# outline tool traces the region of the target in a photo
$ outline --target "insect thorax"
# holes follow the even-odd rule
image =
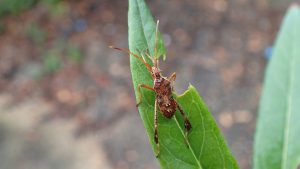
[[[170,118],[173,116],[176,110],[176,103],[173,98],[172,95],[172,90],[170,82],[166,79],[162,77],[158,79],[155,79],[154,82],[154,87],[156,94],[158,105],[161,111],[165,117]]]

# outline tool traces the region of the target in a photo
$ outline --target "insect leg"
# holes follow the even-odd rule
[[[157,114],[158,110],[157,101],[155,98],[155,106],[154,121],[154,140],[157,146],[157,150],[156,157],[158,157],[160,152],[160,146],[158,140],[158,112]]]
[[[174,71],[168,79],[169,81],[174,82],[176,79],[176,73]]]
[[[138,87],[138,96],[139,94],[138,98],[139,98],[137,105],[136,103],[136,107],[138,107],[142,100],[141,89],[142,87],[153,91],[155,90],[151,87],[147,85],[143,84],[139,84]]]
[[[172,92],[174,89],[173,90],[174,84],[174,82],[176,78],[176,74],[174,71],[172,74],[168,79],[171,83],[172,85],[171,84],[172,88]]]
[[[192,127],[191,124],[186,115],[179,105],[177,103],[177,107],[179,110],[184,119],[185,133],[185,137],[187,140],[187,136],[189,131]]]
[[[151,73],[151,66],[140,56],[139,56],[136,54],[128,50],[129,49],[115,47],[113,46],[109,46],[110,48],[118,50],[129,54],[129,56],[132,55],[133,56],[142,62],[143,62],[143,63]]]
[[[146,61],[143,54],[141,54],[141,58],[142,58],[145,63]]]

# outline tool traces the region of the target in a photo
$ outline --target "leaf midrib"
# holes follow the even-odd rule
[[[197,158],[195,154],[193,149],[192,148],[190,143],[188,139],[186,141],[190,150],[192,154],[195,159],[195,160],[198,165],[199,169],[202,169],[200,162]],[[174,118],[173,118],[176,123],[178,128],[180,129],[181,133],[183,136],[184,138],[185,136],[184,131],[182,130],[176,117],[175,115]]]
[[[187,143],[189,147],[189,149],[191,152],[193,156],[194,157],[197,164],[199,168],[200,169],[202,169],[201,163],[200,162],[197,158],[195,154],[193,149],[192,148],[190,143],[188,139],[187,142]],[[181,133],[184,138],[185,136],[184,131],[182,130],[178,121],[175,115],[173,115],[175,116],[171,119],[174,120]],[[152,106],[147,100],[147,106],[152,107],[154,110],[154,106]],[[150,124],[151,123],[149,120],[148,116],[147,119]],[[150,125],[151,129],[154,130],[154,128]]]

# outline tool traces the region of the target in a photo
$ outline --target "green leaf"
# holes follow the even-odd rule
[[[267,69],[265,77],[265,80],[262,97],[260,104],[254,148],[254,169],[296,169],[300,162],[300,89],[300,11],[298,6],[292,6],[289,10],[285,17],[275,45],[274,52]]]
[[[141,52],[147,51],[148,49],[151,56],[154,56],[155,38],[156,25],[149,9],[144,2],[145,1],[139,0],[130,1],[132,0],[129,1],[129,13],[128,24],[132,29],[128,31],[133,35],[129,37],[129,45],[133,47],[131,50],[134,51],[138,50]],[[166,49],[164,45],[163,39],[161,37],[160,33],[158,33],[157,48],[157,58],[161,57],[159,56],[164,56],[164,60],[166,57]]]
[[[184,141],[184,124],[183,119],[178,111],[172,119],[166,119],[160,112],[158,116],[158,128],[159,142],[161,146],[161,151],[158,159],[162,168],[167,169],[238,169],[238,165],[230,152],[214,119],[194,87],[190,86],[188,90],[182,95],[177,97],[174,93],[175,98],[186,113],[193,126],[188,136],[188,143],[190,148],[188,148]],[[129,11],[128,15],[129,33],[129,47],[132,52],[139,54],[139,51],[144,51],[147,49],[153,54],[155,34],[155,23],[148,8],[143,0],[129,0]],[[154,152],[156,152],[157,148],[154,142],[154,109],[155,93],[146,89],[142,89],[142,101],[139,107],[139,112],[145,127]],[[153,87],[153,81],[150,73],[142,62],[131,56],[131,70],[136,96],[138,96],[137,89],[138,84],[145,84]],[[165,47],[161,39],[158,48],[160,54],[165,54]]]

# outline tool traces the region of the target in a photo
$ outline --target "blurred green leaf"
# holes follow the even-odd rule
[[[219,169],[223,168],[230,169],[238,169],[236,161],[229,150],[219,129],[212,115],[194,87],[190,86],[188,90],[183,95],[178,97],[175,95],[176,99],[186,113],[192,124],[192,129],[188,137],[189,149],[184,142],[184,122],[178,110],[172,119],[166,119],[159,112],[158,123],[159,121],[158,130],[159,140],[161,147],[161,151],[158,159],[160,162],[161,168],[168,169]],[[150,51],[151,56],[153,56],[155,33],[155,23],[148,8],[143,0],[129,0],[129,12],[128,16],[129,32],[129,47],[132,52],[138,53],[147,49]],[[142,102],[139,106],[139,111],[151,143],[153,149],[156,153],[157,149],[153,139],[154,135],[154,103],[155,93],[146,89],[142,89]],[[131,56],[131,71],[136,95],[137,97],[137,88],[138,84],[146,84],[152,86],[153,82],[151,75],[143,64],[135,58]],[[158,54],[165,55],[166,51],[161,37],[159,35]]]
[[[46,34],[38,25],[33,23],[34,24],[30,24],[26,26],[26,33],[29,38],[35,43],[38,45],[40,45],[44,42],[46,38]]]
[[[47,7],[52,17],[62,17],[66,15],[69,11],[69,6],[61,0],[43,0],[44,5]]]
[[[61,2],[63,0],[43,0],[43,2],[51,5],[55,5]]]
[[[82,62],[83,58],[83,56],[79,48],[73,45],[69,45],[67,49],[68,57],[69,58],[73,61],[77,62],[78,63]]]
[[[287,13],[285,17],[275,45],[274,51],[266,72],[264,87],[260,104],[254,148],[254,169],[296,169],[300,162],[300,125],[299,121],[300,117],[300,10],[298,6],[292,6]]]
[[[6,14],[10,14],[10,13],[14,14],[18,14],[23,10],[28,9],[33,6],[39,1],[37,0],[1,0],[0,3],[0,17]]]
[[[46,54],[43,59],[44,71],[46,73],[53,73],[55,72],[61,67],[62,63],[61,59],[60,59],[58,54],[56,53],[58,52],[51,51],[47,53]]]

